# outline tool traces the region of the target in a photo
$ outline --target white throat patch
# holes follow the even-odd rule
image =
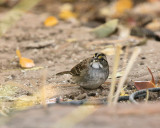
[[[101,67],[102,68],[104,67],[98,62],[93,62],[92,65],[93,68],[98,69]]]

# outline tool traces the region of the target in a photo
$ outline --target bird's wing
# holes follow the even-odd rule
[[[85,69],[89,69],[87,68],[89,63],[90,63],[91,59],[92,58],[88,58],[82,61],[71,69],[71,74],[74,76],[80,76],[82,72],[84,72]]]

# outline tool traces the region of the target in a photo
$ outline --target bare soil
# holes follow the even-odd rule
[[[34,89],[39,86],[42,81],[42,77],[44,73],[44,67],[47,71],[47,75],[46,84],[57,90],[52,93],[56,92],[58,96],[63,94],[63,95],[81,91],[78,86],[72,86],[69,75],[59,76],[61,77],[56,77],[55,74],[61,71],[70,70],[71,68],[82,60],[93,55],[96,52],[103,50],[105,46],[98,45],[98,42],[106,42],[112,39],[113,37],[108,38],[98,39],[93,35],[89,32],[93,29],[83,25],[79,23],[71,23],[62,21],[57,25],[53,27],[46,28],[43,24],[43,22],[47,16],[47,14],[35,14],[32,12],[24,15],[19,22],[7,32],[0,40],[1,44],[0,51],[0,56],[1,60],[0,67],[1,68],[0,73],[1,77],[0,78],[1,84],[8,82],[13,81],[22,85],[27,86]],[[146,67],[147,66],[151,69],[156,80],[157,83],[159,79],[159,72],[160,66],[159,57],[159,53],[160,43],[153,40],[148,40],[146,45],[140,46],[142,51],[135,63],[133,68],[128,77],[127,83],[133,85],[132,81],[139,80],[151,80],[151,77]],[[21,70],[18,63],[18,59],[15,52],[17,47],[19,47],[21,51],[22,56],[33,59],[37,67],[43,67],[42,69],[32,70]],[[115,56],[107,56],[110,68],[110,74],[112,73],[113,57]],[[123,70],[123,54],[121,57],[120,66],[119,70]],[[97,46],[93,45],[87,47],[87,43],[93,42],[97,42]],[[134,48],[130,48],[129,57],[133,49]],[[109,79],[105,82],[110,82],[111,80]],[[107,42],[102,45],[108,45]],[[105,84],[105,86],[109,86]],[[105,87],[103,88],[109,88]]]

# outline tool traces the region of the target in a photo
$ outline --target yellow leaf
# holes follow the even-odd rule
[[[21,54],[19,49],[16,49],[16,53],[19,58],[21,58]]]
[[[47,27],[56,26],[54,25],[58,24],[58,19],[56,17],[52,16],[49,17],[45,20],[44,25]]]
[[[77,14],[73,12],[68,10],[63,10],[65,11],[61,11],[59,15],[60,18],[64,20],[67,20],[72,18],[76,18]]]
[[[34,62],[33,61],[33,60],[27,58],[21,57],[19,61],[21,67],[24,68],[31,68],[35,66]]]
[[[35,66],[34,61],[30,59],[22,57],[19,49],[18,50],[17,48],[16,53],[19,58],[19,63],[22,68],[31,68]]]
[[[125,12],[127,10],[131,9],[133,5],[133,4],[132,0],[118,0],[116,4],[116,14],[121,14]]]

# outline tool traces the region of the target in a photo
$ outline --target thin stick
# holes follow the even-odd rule
[[[113,103],[115,106],[117,103],[117,101],[122,88],[123,88],[123,86],[128,75],[136,59],[140,53],[141,49],[139,48],[135,48],[135,49],[131,57],[131,59],[130,59],[126,69],[125,70],[124,76],[120,79],[120,81],[118,85],[118,89],[117,89]]]
[[[112,76],[112,80],[109,94],[108,98],[108,102],[110,106],[112,104],[113,96],[115,89],[116,79],[116,75],[119,63],[120,57],[121,45],[118,44],[116,47],[116,51],[114,59],[114,63]]]

